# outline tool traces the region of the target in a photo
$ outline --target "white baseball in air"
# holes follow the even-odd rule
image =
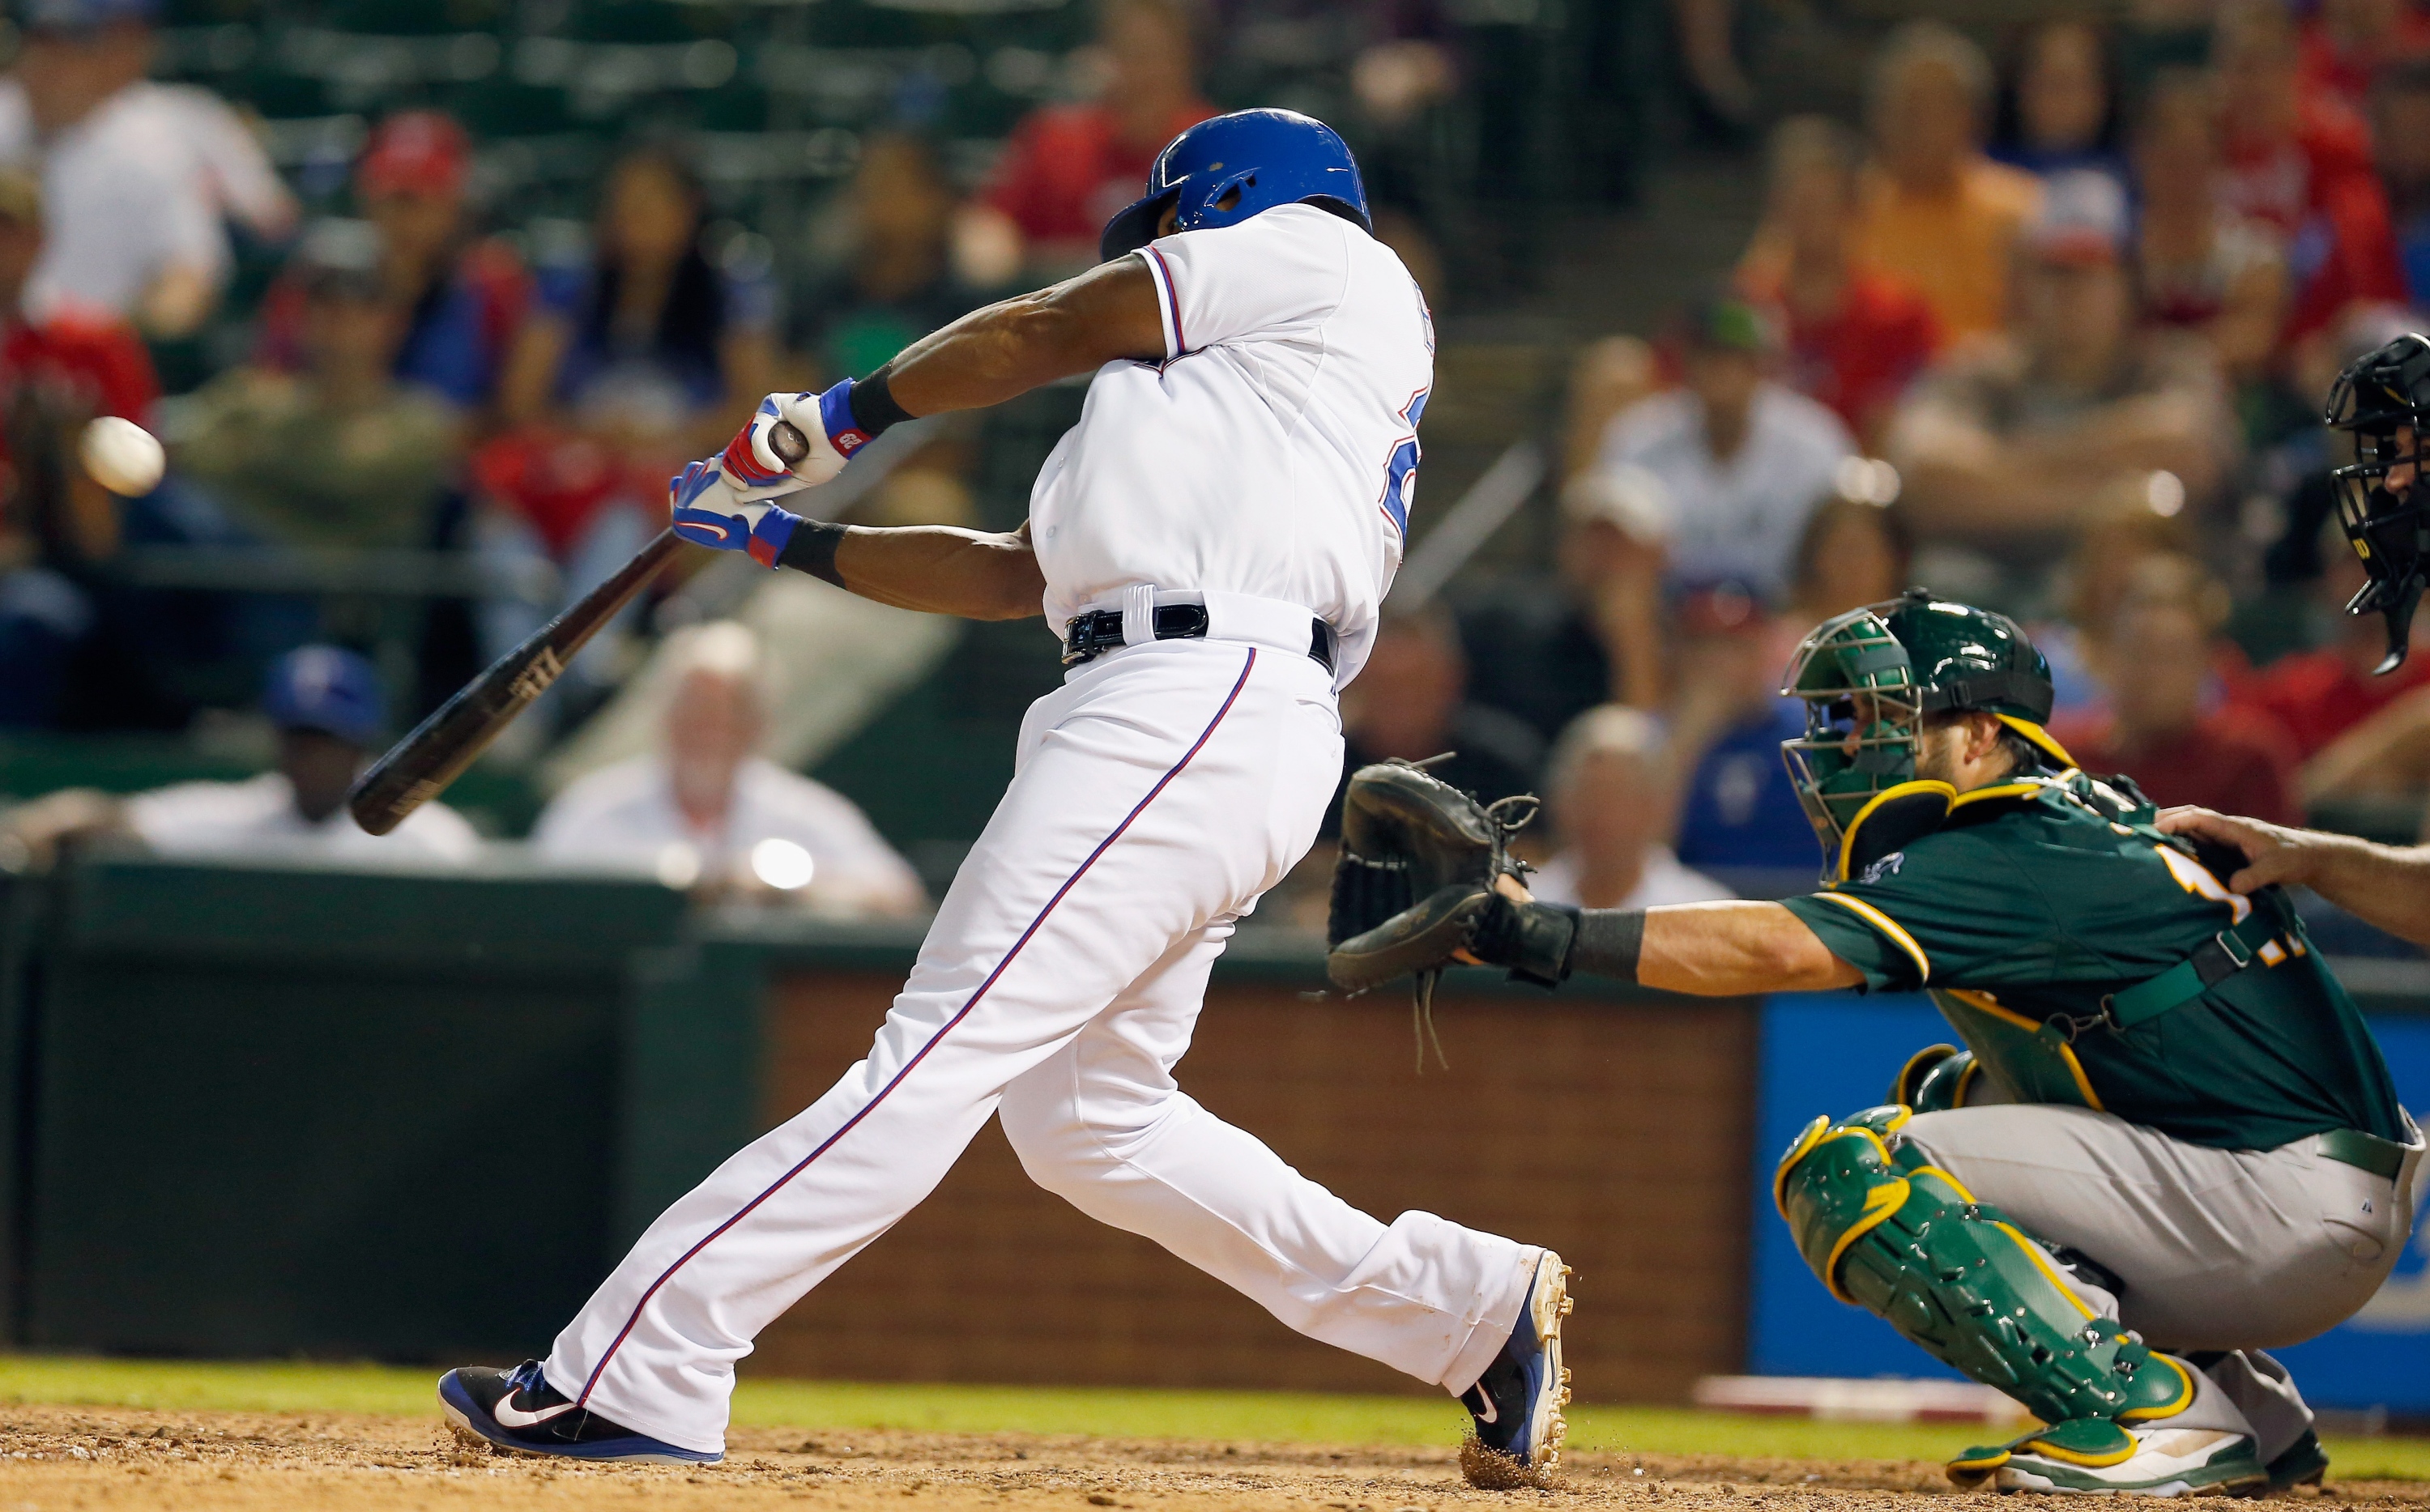
[[[158,440],[141,426],[123,417],[104,416],[92,420],[83,431],[79,444],[79,457],[90,475],[111,492],[131,498],[147,494],[159,484],[165,466],[164,451]]]

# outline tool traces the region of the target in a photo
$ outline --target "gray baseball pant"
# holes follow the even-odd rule
[[[2077,1252],[2118,1278],[2115,1293],[2072,1271],[2066,1274],[2088,1304],[2139,1335],[2148,1344],[2182,1357],[2224,1353],[2203,1368],[2245,1418],[2265,1463],[2290,1446],[2311,1426],[2313,1417],[2283,1368],[2263,1351],[2314,1338],[2359,1311],[2386,1279],[2411,1232],[2421,1140],[2393,1180],[2324,1157],[2317,1135],[2268,1151],[2234,1151],[2191,1144],[2104,1112],[2068,1105],[1976,1105],[1917,1116],[1900,1130],[1985,1204],[1996,1207],[2032,1236]]]

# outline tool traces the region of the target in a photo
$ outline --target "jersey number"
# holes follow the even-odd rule
[[[1408,517],[1414,502],[1416,474],[1423,454],[1415,433],[1430,392],[1423,390],[1414,394],[1398,416],[1410,429],[1410,434],[1397,441],[1388,460],[1386,483],[1378,504],[1403,536],[1406,537]]]
[[[2211,872],[2193,859],[2169,846],[2155,846],[2159,856],[2179,885],[2188,892],[2229,905],[2232,925],[2242,922],[2253,909],[2250,900],[2228,890]]]

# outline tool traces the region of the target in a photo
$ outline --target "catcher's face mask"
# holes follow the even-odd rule
[[[2405,336],[2350,365],[2333,386],[2324,415],[2327,424],[2352,438],[2355,459],[2332,474],[2339,523],[2371,579],[2347,606],[2348,613],[2382,612],[2388,632],[2388,652],[2376,672],[2391,672],[2405,660],[2413,613],[2422,591],[2430,533],[2430,480],[2423,479],[2425,414],[2421,390],[2430,379],[2430,344],[2419,336]]]
[[[1840,614],[1809,633],[1796,649],[1780,691],[1803,701],[1806,714],[1805,737],[1783,741],[1783,754],[1792,784],[1828,858],[1839,855],[1858,814],[1882,794],[1914,779],[1922,699],[1907,652],[1873,607]]]

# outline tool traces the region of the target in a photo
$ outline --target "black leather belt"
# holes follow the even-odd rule
[[[1083,664],[1108,651],[1119,649],[1125,644],[1123,613],[1115,610],[1101,610],[1081,614],[1068,623],[1062,664],[1067,667]],[[1196,639],[1207,636],[1210,619],[1204,605],[1178,603],[1156,606],[1151,617],[1156,640]],[[1311,616],[1311,638],[1307,655],[1329,673],[1335,670],[1333,632],[1328,623]]]

